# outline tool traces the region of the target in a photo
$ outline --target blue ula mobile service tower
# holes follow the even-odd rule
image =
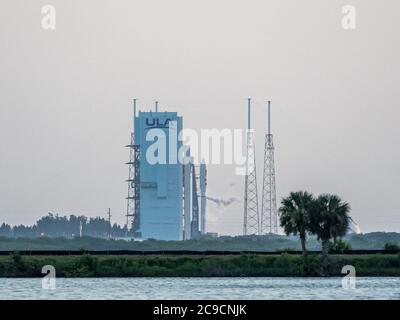
[[[176,112],[158,111],[158,103],[156,102],[155,111],[136,112],[136,100],[134,100],[134,112],[133,123],[134,129],[131,137],[130,152],[128,186],[127,209],[127,226],[130,230],[130,234],[135,238],[146,239],[171,240],[183,240],[197,237],[205,232],[206,168],[204,162],[200,166],[200,175],[196,176],[196,166],[192,163],[182,163],[182,152],[188,156],[189,148],[182,148],[183,144],[179,138],[183,127],[183,119]],[[188,190],[197,190],[197,180],[200,184],[200,196],[196,193]],[[198,203],[201,204],[200,212]]]

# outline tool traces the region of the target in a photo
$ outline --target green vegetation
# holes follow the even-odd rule
[[[54,265],[58,277],[235,277],[280,276],[309,277],[326,275],[323,271],[323,263],[319,256],[314,254],[302,255],[293,255],[287,254],[271,255],[244,254],[236,256],[231,255],[223,256],[173,256],[169,255],[145,256],[93,256],[89,255],[77,256],[22,256],[16,253],[11,255],[0,257],[0,277],[42,277],[41,268],[45,265]],[[346,265],[352,265],[356,268],[357,276],[400,276],[400,254],[393,254],[385,255],[377,254],[375,255],[332,255],[329,276],[341,276],[342,267]]]
[[[292,234],[299,234],[300,241],[302,245],[303,255],[307,254],[305,245],[307,233],[316,235],[317,239],[321,241],[324,273],[328,275],[330,266],[329,253],[332,249],[333,244],[339,239],[346,235],[351,219],[349,215],[350,207],[348,203],[344,202],[336,195],[325,194],[315,197],[312,194],[305,191],[291,192],[290,195],[282,200],[282,205],[279,210],[280,212],[280,223],[287,235]]]
[[[349,227],[350,221],[349,213],[350,207],[347,203],[342,201],[337,195],[322,194],[316,198],[312,206],[310,213],[310,233],[317,235],[318,239],[322,241],[322,254],[325,273],[329,273],[330,262],[329,259],[329,252],[331,249],[332,244],[331,240],[335,241],[339,238],[345,236]]]
[[[305,191],[301,191],[297,192],[293,192],[286,198],[282,199],[282,205],[279,210],[280,214],[280,223],[284,230],[287,235],[293,234],[295,235],[299,234],[303,255],[307,254],[306,253],[306,236],[309,231],[310,227],[309,214],[311,207],[313,203],[313,195]]]
[[[400,245],[396,243],[385,243],[384,248],[384,250],[393,251],[400,251]]]
[[[108,220],[101,217],[86,217],[82,215],[70,215],[69,217],[56,214],[48,213],[48,215],[42,217],[36,221],[36,223],[30,226],[26,225],[20,225],[12,226],[4,222],[0,224],[0,237],[7,237],[16,238],[20,237],[29,238],[33,238],[45,235],[48,237],[56,237],[73,238],[81,233],[86,236],[97,237],[107,237],[110,230],[113,237],[122,237],[130,233],[125,226],[121,226],[117,224],[110,226]]]
[[[352,248],[351,244],[341,239],[335,240],[331,247],[331,250],[337,252],[342,252],[352,250]]]
[[[61,238],[49,238],[45,237],[33,238],[8,238],[0,237],[0,251],[45,250],[136,250],[144,251],[165,250],[186,250],[203,251],[207,250],[230,251],[266,251],[270,252],[283,251],[301,250],[301,244],[297,237],[293,236],[271,235],[266,235],[262,236],[226,236],[215,238],[207,238],[183,241],[166,241],[156,240],[134,241],[114,240],[86,237],[69,239]],[[386,243],[400,243],[400,233],[395,233],[375,232],[366,234],[351,234],[341,238],[355,250],[383,250]],[[321,245],[315,236],[310,235],[307,240],[307,249],[313,251],[317,251],[321,250]]]

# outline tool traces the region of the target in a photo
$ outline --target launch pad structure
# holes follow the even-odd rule
[[[137,112],[136,99],[133,99],[133,127],[130,144],[126,146],[130,151],[128,180],[126,219],[127,230],[131,237],[143,239],[176,240],[185,240],[198,238],[206,234],[207,170],[205,162],[195,165],[192,157],[188,163],[172,162],[151,164],[147,158],[147,152],[152,142],[147,139],[149,133],[153,130],[159,130],[165,134],[166,147],[164,152],[170,157],[179,159],[178,151],[184,144],[177,138],[183,127],[183,118],[175,112],[159,111],[159,102],[155,103],[155,111],[143,112]],[[248,97],[247,104],[246,167],[244,186],[243,235],[277,234],[279,229],[276,190],[276,182],[273,135],[271,129],[271,102],[268,100],[267,117],[267,130],[265,137],[261,211],[259,207],[255,144],[255,133],[252,123],[252,101]],[[190,149],[187,145],[186,151],[190,156]]]
[[[244,185],[244,208],[243,235],[253,235],[274,234],[278,234],[278,216],[276,196],[276,183],[275,170],[274,151],[273,136],[271,132],[271,102],[268,101],[267,125],[268,129],[265,135],[264,158],[263,177],[262,200],[261,213],[259,209],[257,183],[256,157],[255,152],[255,133],[252,127],[251,122],[252,111],[251,106],[251,100],[249,97],[248,102],[247,150],[246,161],[246,171]]]
[[[272,233],[277,234],[278,232],[278,217],[276,195],[276,186],[274,152],[273,136],[271,132],[271,102],[268,100],[268,130],[265,136],[264,162],[263,179],[262,204],[260,227],[260,234]]]
[[[251,100],[249,97],[248,102],[248,115],[247,138],[246,172],[245,176],[244,207],[243,235],[259,234],[259,215],[258,198],[257,181],[256,166],[255,143],[255,136],[254,131],[251,126]]]
[[[130,157],[128,164],[128,190],[126,216],[126,223],[129,236],[140,239],[177,240],[186,240],[200,237],[206,233],[206,203],[207,171],[205,163],[195,165],[191,160],[187,165],[176,160],[180,158],[178,153],[183,145],[178,138],[183,126],[183,118],[175,112],[159,111],[159,102],[155,102],[155,111],[144,112],[140,110],[137,114],[136,98],[133,102],[133,129],[131,135],[131,143],[127,146],[130,150]],[[157,149],[157,156],[162,151],[168,161],[153,163],[148,157],[148,152],[158,140],[151,141],[147,138],[158,133],[163,133],[162,142],[166,142],[164,148]],[[190,155],[190,147],[186,149]]]

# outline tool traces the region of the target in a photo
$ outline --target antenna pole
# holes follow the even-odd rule
[[[248,98],[248,129],[251,129],[251,98]]]
[[[272,134],[271,133],[271,101],[268,101],[268,135]]]
[[[158,101],[155,101],[155,112],[158,112]]]

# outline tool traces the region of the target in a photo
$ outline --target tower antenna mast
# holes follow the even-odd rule
[[[246,168],[245,181],[244,204],[244,212],[243,233],[244,235],[259,234],[259,219],[258,196],[257,188],[256,167],[255,146],[255,142],[254,131],[251,127],[251,98],[248,98],[248,114],[247,137],[247,145]]]
[[[267,121],[268,125],[267,133],[265,136],[264,165],[263,178],[262,209],[261,212],[261,234],[272,233],[278,234],[278,216],[276,198],[276,181],[275,174],[274,151],[273,136],[271,132],[271,101],[268,101],[268,117]]]

